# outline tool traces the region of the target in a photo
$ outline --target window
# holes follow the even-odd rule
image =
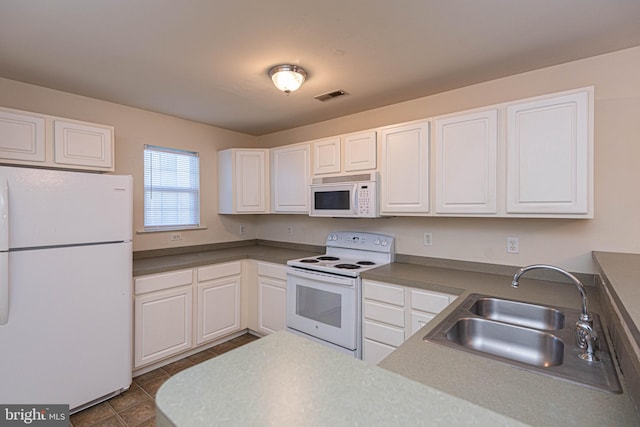
[[[144,230],[155,230],[199,227],[200,218],[199,209],[199,153],[149,145],[145,145],[144,154]]]

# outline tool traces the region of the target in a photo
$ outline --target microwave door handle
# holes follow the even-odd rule
[[[358,213],[359,209],[358,208],[358,184],[354,185],[353,194],[353,207],[352,211],[355,213]]]

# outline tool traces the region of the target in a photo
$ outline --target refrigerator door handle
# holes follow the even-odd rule
[[[0,252],[4,252],[8,251],[9,241],[9,210],[8,189],[7,178],[4,176],[0,176]]]
[[[8,261],[9,256],[8,252],[0,252],[0,325],[4,325],[8,323],[9,311],[9,284]]]

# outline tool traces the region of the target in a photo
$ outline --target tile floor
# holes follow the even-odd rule
[[[71,427],[109,427],[113,426],[142,427],[155,426],[155,394],[162,384],[173,375],[189,367],[251,342],[259,338],[249,334],[245,334],[214,347],[195,354],[134,378],[133,382],[128,391],[109,400],[72,415],[71,420]]]

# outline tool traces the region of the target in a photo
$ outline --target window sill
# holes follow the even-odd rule
[[[147,229],[139,229],[134,233],[138,234],[159,233],[166,232],[185,231],[198,230],[204,230],[208,228],[208,227],[201,225],[197,227],[181,227],[169,228]]]

